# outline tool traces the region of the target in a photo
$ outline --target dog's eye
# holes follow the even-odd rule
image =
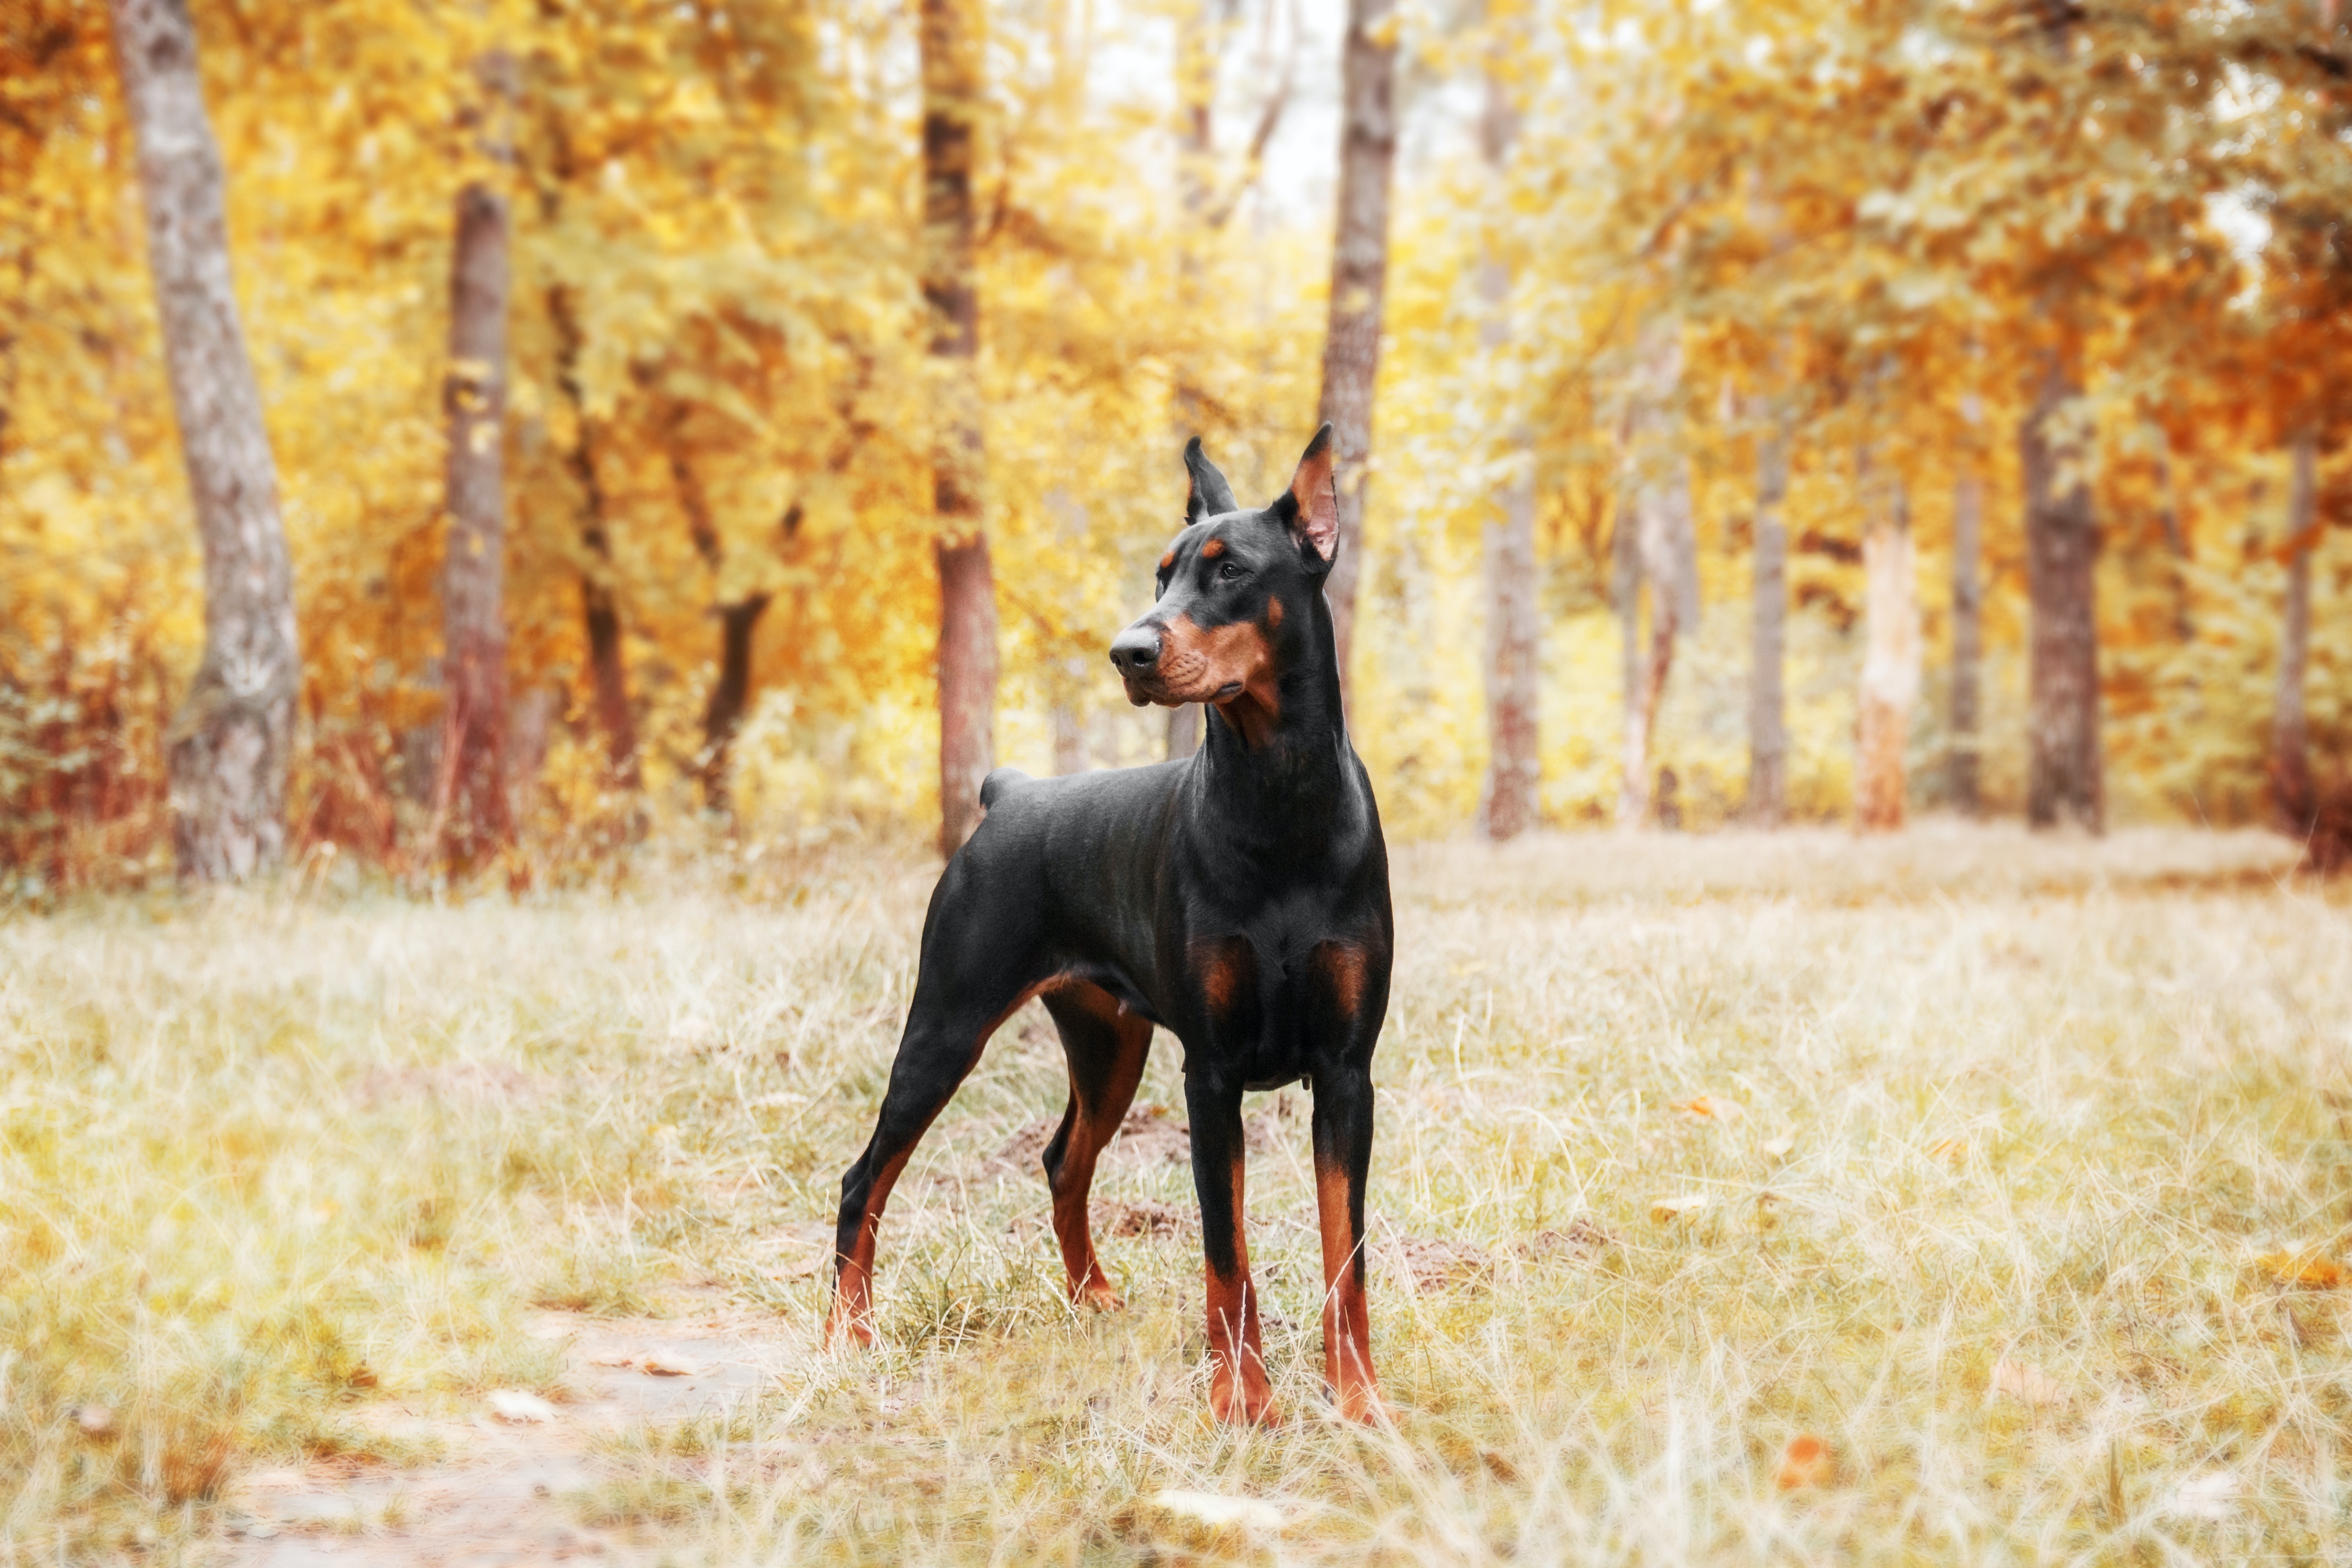
[[[1244,568],[1237,563],[1228,560],[1221,564],[1217,574],[1221,581],[1234,581],[1245,575]]]

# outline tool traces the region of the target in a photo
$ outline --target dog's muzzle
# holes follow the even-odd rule
[[[1159,666],[1165,644],[1159,627],[1139,623],[1121,632],[1109,647],[1109,658],[1121,676],[1130,702],[1138,707],[1147,705],[1154,699],[1150,688],[1157,684]]]

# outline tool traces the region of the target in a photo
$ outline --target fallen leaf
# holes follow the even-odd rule
[[[1929,1157],[1949,1165],[1957,1167],[1964,1163],[1969,1152],[1969,1144],[1963,1140],[1953,1136],[1934,1141],[1927,1146],[1925,1152]]]
[[[2321,1249],[2313,1248],[2296,1252],[2276,1252],[2264,1255],[2257,1259],[2259,1265],[2274,1282],[2293,1288],[2322,1289],[2338,1287],[2346,1281],[2346,1269],[2341,1264],[2326,1257]]]
[[[589,1357],[589,1365],[611,1368],[626,1368],[635,1364],[635,1357],[629,1353],[620,1352],[605,1352]]]
[[[698,1363],[682,1356],[665,1352],[647,1355],[642,1362],[643,1371],[647,1374],[659,1377],[691,1377],[698,1374],[702,1369]]]
[[[2035,1407],[2053,1406],[2065,1402],[2066,1394],[2062,1384],[2043,1370],[2032,1364],[2004,1359],[1996,1363],[1990,1379],[1993,1394],[2006,1395]]]
[[[1150,1500],[1156,1507],[1213,1528],[1239,1527],[1247,1530],[1278,1530],[1285,1521],[1281,1510],[1261,1500],[1238,1498],[1191,1490],[1171,1489],[1160,1491]]]
[[[2227,1470],[2210,1470],[2185,1479],[2173,1489],[2163,1502],[2163,1511],[2174,1517],[2213,1521],[2228,1519],[2241,1488],[2237,1476]]]
[[[1791,1135],[1782,1135],[1765,1141],[1761,1145],[1762,1152],[1776,1159],[1784,1157],[1791,1152],[1797,1140]]]
[[[1734,1119],[1740,1113],[1737,1104],[1715,1100],[1711,1096],[1702,1094],[1673,1104],[1670,1108],[1692,1121],[1726,1121]]]
[[[74,1409],[73,1418],[77,1426],[85,1436],[94,1438],[101,1438],[111,1436],[114,1430],[114,1416],[110,1408],[102,1405],[84,1405]]]
[[[1692,1193],[1676,1196],[1661,1198],[1654,1201],[1650,1209],[1650,1216],[1654,1223],[1664,1224],[1687,1220],[1709,1205],[1710,1196],[1702,1193]]]
[[[1778,1488],[1789,1490],[1826,1486],[1835,1478],[1836,1458],[1824,1439],[1810,1433],[1801,1433],[1791,1437],[1785,1447],[1776,1478]]]
[[[377,1387],[379,1384],[379,1376],[373,1369],[362,1362],[353,1368],[345,1380],[348,1386],[357,1389],[366,1389]]]
[[[500,1419],[512,1423],[541,1423],[552,1420],[559,1415],[556,1407],[543,1398],[525,1391],[510,1390],[493,1390],[486,1396],[494,1412]]]

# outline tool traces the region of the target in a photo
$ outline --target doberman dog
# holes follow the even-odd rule
[[[1243,1091],[1308,1085],[1324,1277],[1325,1382],[1340,1414],[1367,1421],[1384,1414],[1370,1356],[1364,1280],[1365,1188],[1375,1121],[1370,1064],[1387,1005],[1394,936],[1387,858],[1370,783],[1346,733],[1331,615],[1323,590],[1339,545],[1333,443],[1328,424],[1307,448],[1287,490],[1263,510],[1239,510],[1224,478],[1191,441],[1186,524],[1159,563],[1154,606],[1118,635],[1108,650],[1134,705],[1204,702],[1213,713],[1203,746],[1187,760],[1045,780],[998,768],[982,784],[983,822],[948,864],[929,905],[911,1006],[873,1137],[843,1180],[830,1337],[873,1342],[871,1285],[877,1225],[888,1194],[919,1140],[975,1064],[992,1031],[1030,997],[1041,997],[1064,1043],[1071,1088],[1066,1112],[1043,1160],[1072,1303],[1103,1310],[1124,1305],[1096,1258],[1087,1207],[1096,1164],[1134,1099],[1156,1024],[1181,1041],[1192,1168],[1202,1227],[1213,1414],[1251,1424],[1276,1420],[1244,1230]]]

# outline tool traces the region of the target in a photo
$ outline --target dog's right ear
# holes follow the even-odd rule
[[[1281,513],[1312,567],[1327,572],[1335,559],[1338,545],[1339,516],[1335,479],[1336,454],[1333,428],[1328,422],[1321,426],[1303,454],[1288,490],[1276,500],[1275,510]]]
[[[1196,522],[1205,516],[1217,515],[1239,510],[1227,481],[1219,470],[1206,458],[1199,437],[1188,440],[1183,456],[1189,480],[1186,517],[1187,523]]]

